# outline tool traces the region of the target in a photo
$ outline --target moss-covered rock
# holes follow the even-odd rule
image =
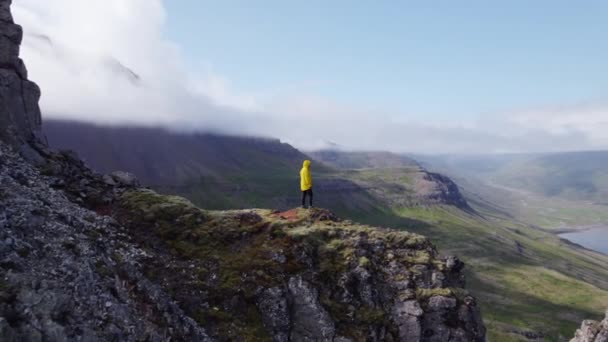
[[[161,260],[150,263],[148,275],[164,285],[186,311],[219,340],[250,341],[323,340],[364,341],[434,340],[431,335],[447,332],[449,341],[482,341],[485,332],[475,303],[462,287],[461,276],[462,263],[453,258],[447,262],[439,257],[431,243],[422,236],[406,232],[376,228],[340,220],[324,209],[296,209],[281,213],[265,210],[204,211],[179,197],[159,195],[150,190],[126,191],[116,205],[114,212],[117,219],[140,237],[139,242],[149,248],[166,248],[168,263]],[[410,309],[410,302],[415,302],[421,313]]]

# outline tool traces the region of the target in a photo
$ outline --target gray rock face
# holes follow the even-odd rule
[[[608,311],[606,311],[606,315],[605,319],[601,322],[594,321],[588,320],[583,321],[581,328],[576,331],[575,336],[570,342],[608,342]]]
[[[41,123],[41,116],[38,104],[40,96],[40,90],[38,86],[27,79],[27,73],[24,63],[19,57],[20,46],[23,34],[21,27],[14,23],[10,10],[11,0],[0,0],[0,139],[17,148],[23,144],[36,139],[40,135]]]
[[[335,328],[334,323],[329,315],[319,302],[318,293],[316,289],[300,277],[294,277],[289,280],[288,284],[289,296],[291,300],[291,316],[293,320],[293,328],[291,332],[291,341],[297,342],[310,341],[333,341],[335,334]]]
[[[264,289],[258,297],[257,303],[264,325],[268,331],[270,331],[274,341],[277,342],[285,342],[289,341],[289,333],[291,325],[289,310],[285,291],[280,287],[274,287],[272,288]]]
[[[136,177],[132,173],[121,171],[115,171],[110,175],[113,180],[115,184],[119,184],[127,186],[139,186],[139,182]]]
[[[101,216],[70,201],[63,192],[53,189],[50,185],[53,178],[44,176],[0,141],[0,341],[134,341],[138,340],[162,341],[173,340],[206,341],[210,340],[200,326],[184,312],[159,285],[147,279],[142,268],[150,256],[130,241],[128,233],[110,217]]]

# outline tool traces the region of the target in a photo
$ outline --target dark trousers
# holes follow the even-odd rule
[[[312,208],[313,202],[313,193],[312,189],[307,190],[303,191],[302,192],[302,206],[305,206],[305,201],[307,196],[309,196],[309,204]]]

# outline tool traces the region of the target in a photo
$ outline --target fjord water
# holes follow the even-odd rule
[[[608,254],[608,227],[601,227],[582,231],[560,234],[560,238],[561,237],[570,241],[581,245],[587,248],[606,254]]]

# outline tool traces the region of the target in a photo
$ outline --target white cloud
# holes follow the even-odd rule
[[[199,76],[188,69],[181,56],[188,47],[179,47],[164,37],[166,14],[162,0],[14,0],[13,11],[16,21],[24,27],[25,33],[22,55],[30,72],[30,77],[44,89],[41,104],[45,117],[66,118],[108,124],[124,124],[161,125],[177,129],[208,130],[239,134],[262,135],[278,137],[301,148],[310,149],[327,146],[329,141],[351,149],[379,149],[414,152],[496,152],[543,151],[608,148],[608,103],[562,108],[546,108],[486,116],[482,119],[463,123],[427,120],[423,122],[400,119],[408,116],[397,113],[381,113],[334,102],[289,88],[289,95],[282,92],[258,94],[234,91],[228,79],[206,67]]]

